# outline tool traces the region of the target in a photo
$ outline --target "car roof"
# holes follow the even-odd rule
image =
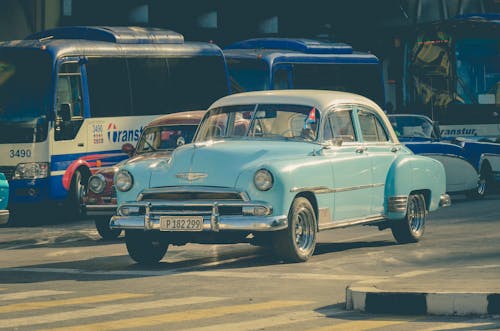
[[[369,107],[376,112],[385,124],[389,134],[394,142],[399,142],[387,117],[383,110],[373,101],[360,95],[346,92],[323,90],[291,89],[287,90],[273,90],[248,92],[233,94],[222,98],[214,102],[209,109],[225,106],[251,104],[285,104],[304,105],[314,107],[321,112],[333,106],[351,104],[364,105]]]
[[[231,105],[244,104],[267,103],[300,104],[314,106],[321,110],[337,104],[363,104],[375,108],[379,111],[383,112],[377,104],[368,98],[356,94],[345,92],[321,90],[312,90],[291,89],[287,90],[279,90],[259,91],[239,93],[224,97],[212,104],[210,108]]]
[[[204,110],[199,110],[195,111],[187,111],[174,113],[163,115],[159,117],[148,123],[146,127],[150,127],[164,125],[198,125],[206,111]]]

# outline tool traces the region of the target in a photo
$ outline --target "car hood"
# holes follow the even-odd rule
[[[277,159],[280,160],[296,158],[302,158],[313,153],[314,149],[318,149],[318,145],[306,142],[284,141],[255,141],[243,140],[231,141],[225,140],[205,143],[191,144],[180,147],[174,152],[169,165],[161,165],[151,169],[150,187],[156,187],[184,185],[234,187],[239,175],[246,170],[255,171]]]

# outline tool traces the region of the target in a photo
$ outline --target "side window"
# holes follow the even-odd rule
[[[336,110],[330,113],[326,122],[325,131],[324,130],[325,139],[327,139],[328,135],[332,135],[330,139],[341,139],[345,142],[352,142],[356,140],[352,119],[352,111],[348,109],[339,109],[341,110]]]
[[[56,120],[55,141],[70,140],[75,138],[83,122],[83,115],[82,90],[80,65],[76,62],[61,63],[59,70],[57,81],[56,98]]]
[[[288,89],[290,88],[288,78],[288,71],[285,69],[280,69],[276,71],[275,71],[273,79],[273,89]]]
[[[364,141],[373,142],[384,142],[388,141],[388,136],[378,118],[373,113],[361,110],[358,114],[359,121]]]
[[[125,116],[131,114],[131,103],[129,79],[126,60],[122,58],[89,58],[87,65],[88,88],[89,92],[90,110],[92,117],[98,117]]]
[[[135,115],[151,115],[168,113],[167,101],[171,98],[168,94],[169,90],[167,85],[168,81],[168,72],[166,59],[158,58],[132,58],[127,60],[130,73],[130,82],[133,108],[132,113]]]

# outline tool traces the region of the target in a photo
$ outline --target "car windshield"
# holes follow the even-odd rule
[[[215,108],[209,111],[200,125],[199,132],[195,140],[197,142],[228,138],[251,139],[295,139],[305,141],[313,141],[317,139],[317,130],[319,126],[320,114],[318,110],[314,107],[301,105],[281,104],[251,104],[249,105],[240,105]]]
[[[177,147],[191,142],[196,131],[197,125],[166,125],[164,126],[156,126],[145,129],[137,145],[136,153],[139,154],[163,150],[172,150]]]
[[[432,122],[428,119],[424,117],[420,116],[390,116],[390,121],[398,137],[405,138],[429,138],[434,139],[438,136],[435,134]]]

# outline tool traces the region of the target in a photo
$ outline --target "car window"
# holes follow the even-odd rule
[[[383,126],[380,121],[375,114],[364,110],[359,110],[358,115],[359,121],[363,138],[364,141],[373,142],[385,142],[389,140],[386,132]]]
[[[325,124],[324,135],[324,140],[337,139],[341,139],[345,142],[351,142],[356,140],[352,119],[352,111],[348,109],[337,110],[329,114],[328,119]]]

